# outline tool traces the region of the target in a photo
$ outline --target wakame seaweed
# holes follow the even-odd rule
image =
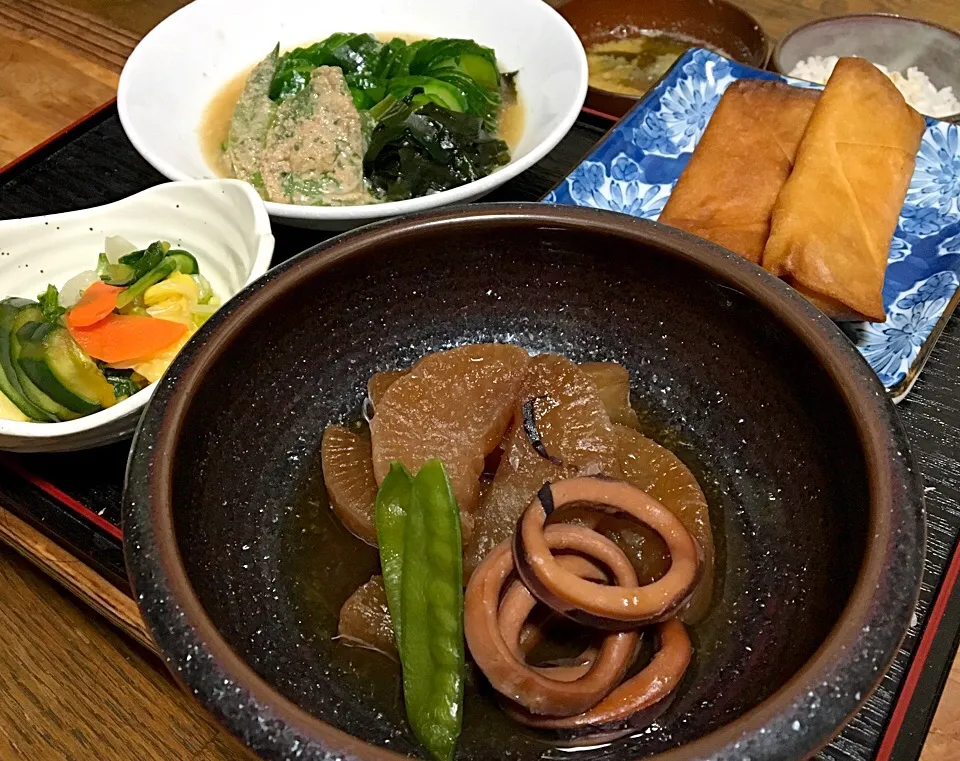
[[[294,97],[311,99],[310,80],[320,67],[338,67],[360,117],[364,139],[353,155],[363,154],[363,179],[372,201],[402,200],[454,188],[485,176],[511,160],[507,144],[496,137],[502,106],[516,103],[515,74],[500,74],[494,50],[472,40],[441,38],[409,42],[397,37],[385,43],[371,34],[336,33],[321,41],[289,51],[278,58],[275,48],[259,93],[261,110],[265,101],[275,111]],[[245,175],[263,195],[264,184],[258,171]],[[268,135],[278,129],[276,120],[268,129]],[[142,262],[131,261],[129,266],[139,268]],[[137,254],[146,260],[150,250]],[[315,203],[324,203],[321,191]]]
[[[508,145],[487,131],[482,120],[473,114],[449,111],[433,103],[421,104],[414,103],[415,93],[391,106],[374,127],[364,161],[364,173],[374,192],[387,201],[402,200],[456,187],[484,176],[510,161]]]

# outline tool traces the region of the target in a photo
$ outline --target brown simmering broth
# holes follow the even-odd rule
[[[315,637],[315,650],[343,680],[351,685],[358,699],[376,708],[390,725],[406,727],[406,716],[402,698],[400,666],[396,661],[376,651],[348,645],[336,640],[340,608],[349,596],[379,570],[378,552],[349,533],[339,522],[330,508],[323,484],[319,453],[310,479],[285,530],[286,543],[282,562],[287,566],[284,576],[294,580],[294,592],[305,630]],[[523,746],[525,758],[536,759],[544,748],[543,742],[521,728],[503,714],[479,671],[468,659],[463,731],[459,743],[461,747],[470,746],[482,758],[500,758],[508,737],[511,747]]]
[[[501,109],[498,128],[498,137],[506,142],[512,153],[518,146],[522,138],[525,124],[525,111],[518,95],[517,101],[511,104],[505,104]]]
[[[294,604],[311,647],[302,656],[319,658],[331,668],[361,701],[381,712],[387,725],[406,727],[400,666],[395,660],[379,652],[350,645],[337,639],[340,609],[349,596],[380,571],[378,551],[352,535],[333,514],[323,482],[319,450],[309,476],[282,528],[282,575],[292,581]],[[462,733],[458,745],[458,758],[495,758],[516,761],[541,761],[545,752],[555,745],[548,735],[515,723],[501,710],[496,695],[470,657],[468,649]],[[706,494],[714,530],[716,575],[714,596],[722,589],[726,538],[721,529],[724,523],[721,515],[715,513],[720,502],[715,481],[698,463],[683,457]],[[580,644],[566,627],[559,627],[529,655],[531,664],[575,655]],[[641,432],[676,453],[691,451],[671,430],[654,428],[648,418],[638,409]],[[718,641],[712,616],[688,630],[694,645],[693,674],[705,643]],[[646,665],[653,653],[650,637],[644,637],[642,652],[630,675]],[[360,418],[351,428],[362,432],[367,424]],[[413,742],[409,733],[403,739]]]
[[[641,96],[661,78],[684,52],[693,47],[710,47],[701,41],[688,37],[656,31],[639,31],[631,36],[592,44],[586,49],[589,72],[589,85],[596,89],[627,96]],[[727,55],[721,51],[714,49],[718,54]]]
[[[209,166],[213,169],[218,177],[232,177],[230,166],[225,159],[224,146],[228,136],[231,122],[236,104],[244,88],[247,79],[252,68],[238,74],[219,90],[207,107],[199,131],[202,153]]]

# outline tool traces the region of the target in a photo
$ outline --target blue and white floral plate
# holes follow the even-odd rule
[[[888,319],[883,323],[849,323],[842,326],[875,371],[895,402],[905,398],[960,298],[960,126],[928,119],[914,174],[891,247],[883,294]],[[804,88],[817,86],[732,62],[707,50],[693,49],[684,54],[662,80],[617,124],[582,163],[542,200],[548,202],[601,208],[656,221],[724,91],[735,79],[778,79]]]

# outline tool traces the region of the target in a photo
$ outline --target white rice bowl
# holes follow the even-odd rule
[[[908,104],[921,113],[936,118],[941,118],[960,113],[960,102],[954,94],[952,87],[937,88],[925,73],[917,67],[909,67],[905,72],[891,71],[882,65],[874,63],[876,67],[889,77],[903,95]],[[799,62],[789,71],[788,76],[820,84],[826,84],[839,60],[838,56],[811,56]]]

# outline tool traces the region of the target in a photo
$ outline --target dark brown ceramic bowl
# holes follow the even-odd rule
[[[741,8],[724,0],[570,0],[557,9],[575,30],[586,49],[597,43],[623,38],[641,31],[656,30],[679,35],[697,41],[739,62],[762,69],[766,66],[769,53],[767,38],[757,21]],[[631,109],[642,96],[634,97],[589,87],[585,105],[590,108],[617,118]]]
[[[134,442],[125,492],[124,529],[127,564],[143,614],[174,675],[233,732],[267,759],[387,761],[418,752],[402,722],[396,666],[381,656],[333,641],[338,604],[374,570],[374,552],[334,550],[347,537],[323,506],[318,451],[325,424],[357,418],[367,379],[374,370],[403,367],[429,351],[471,341],[509,341],[583,360],[618,359],[630,369],[634,397],[647,430],[690,465],[708,494],[720,557],[712,614],[693,631],[696,659],[669,712],[643,735],[576,755],[585,761],[621,761],[654,755],[660,761],[806,760],[835,734],[875,687],[908,626],[922,570],[924,520],[921,487],[896,413],[871,371],[837,328],[781,282],[732,254],[673,229],[611,213],[542,205],[480,205],[379,224],[323,244],[274,269],[220,310],[180,355],[155,392]],[[510,724],[488,699],[468,701],[458,760],[539,760],[548,746]]]

